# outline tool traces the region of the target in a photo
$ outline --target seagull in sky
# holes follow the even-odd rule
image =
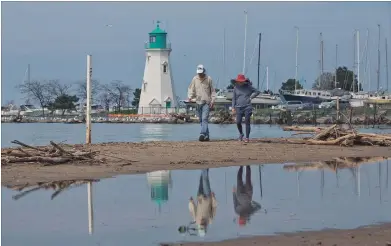
[[[113,24],[107,24],[104,26],[109,27],[110,27],[111,29],[112,25]]]

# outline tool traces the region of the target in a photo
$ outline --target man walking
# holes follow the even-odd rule
[[[190,85],[188,89],[188,97],[189,101],[195,100],[196,104],[197,104],[196,109],[200,122],[201,126],[201,130],[199,138],[199,141],[209,141],[210,137],[209,135],[208,122],[210,109],[212,109],[214,105],[216,94],[213,84],[212,78],[206,74],[206,70],[202,64],[197,66],[197,74],[192,80]]]

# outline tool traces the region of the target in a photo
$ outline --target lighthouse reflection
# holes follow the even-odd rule
[[[155,202],[158,206],[158,210],[160,214],[161,213],[161,209],[163,204],[167,202],[169,198],[169,188],[171,191],[172,187],[172,184],[171,171],[166,170],[162,170],[160,171],[156,171],[147,173],[147,180],[150,191],[151,201]]]

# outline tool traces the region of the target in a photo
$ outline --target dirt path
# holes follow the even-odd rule
[[[204,243],[193,243],[171,244],[163,244],[161,245],[176,246],[180,245],[185,246],[236,246],[238,245],[243,246],[257,245],[280,246],[286,245],[293,246],[300,245],[304,246],[317,245],[336,246],[345,245],[368,246],[376,245],[383,246],[391,246],[391,223],[382,225],[368,227],[364,227],[351,230],[330,230],[311,232],[305,232],[272,236],[259,236],[218,242]]]
[[[207,167],[211,168],[244,164],[253,164],[295,162],[329,160],[335,157],[365,157],[380,156],[391,157],[391,147],[350,147],[328,146],[295,144],[267,143],[255,140],[247,145],[233,140],[224,141],[198,142],[161,142],[93,144],[89,148],[94,151],[100,151],[100,158],[106,158],[105,164],[93,163],[80,165],[74,164],[66,164],[54,166],[44,166],[36,164],[15,164],[2,166],[2,185],[34,184],[38,182],[43,182],[76,179],[101,178],[122,174],[135,173],[142,173],[157,170],[180,169],[198,169]],[[79,147],[82,145],[73,145],[72,147]]]

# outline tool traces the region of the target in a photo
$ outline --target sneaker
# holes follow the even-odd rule
[[[199,137],[199,141],[201,141],[201,142],[205,140],[205,136],[201,134]]]
[[[244,141],[245,143],[249,143],[249,138],[245,138]]]
[[[204,141],[210,141],[210,140],[209,136],[205,136],[204,139]]]
[[[238,139],[239,141],[243,141],[244,135],[242,134],[240,134]]]

